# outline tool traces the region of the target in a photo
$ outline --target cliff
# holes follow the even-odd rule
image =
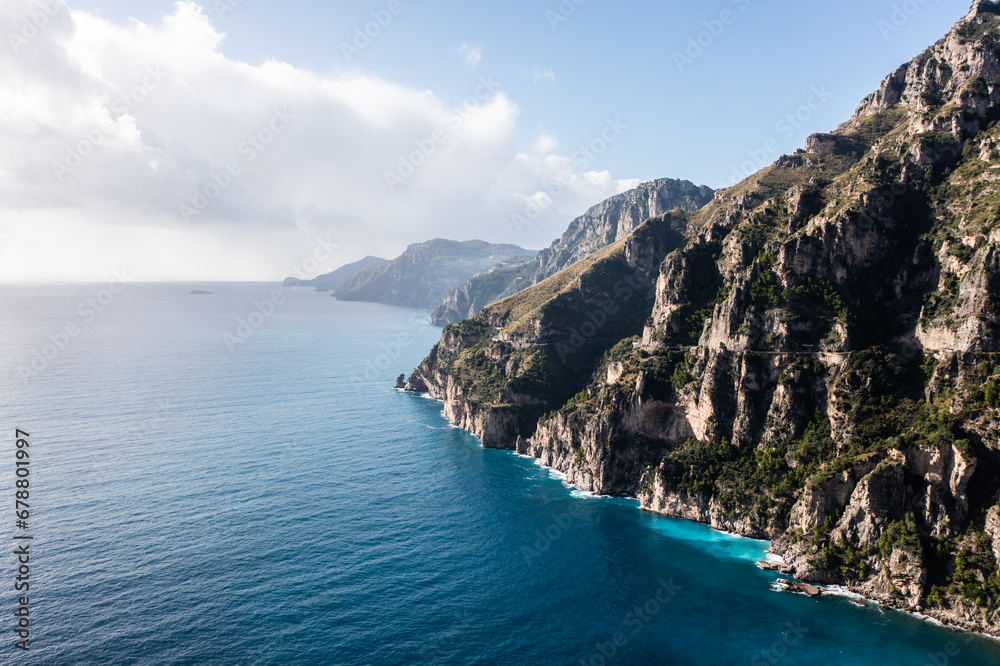
[[[477,274],[520,263],[531,258],[536,253],[513,245],[500,245],[477,241],[461,242],[437,239],[409,246],[402,255],[391,261],[375,265],[355,273],[337,287],[333,295],[339,300],[375,302],[402,306],[431,308],[439,306],[449,290]]]
[[[512,447],[520,435],[530,434],[541,415],[561,406],[589,382],[593,363],[623,338],[640,332],[654,300],[653,290],[659,259],[685,242],[682,231],[687,226],[687,215],[679,212],[647,221],[630,235],[532,287],[489,306],[474,319],[446,327],[441,341],[410,379],[409,389],[429,392],[446,403],[446,413],[453,422],[481,438],[485,447],[498,448]]]
[[[887,78],[846,123],[830,133],[811,136],[804,148],[717,195],[700,211],[657,216],[605,249],[447,330],[407,386],[445,400],[447,416],[492,447],[514,448],[566,473],[571,483],[596,493],[638,497],[643,508],[770,540],[783,572],[810,582],[843,584],[873,599],[976,631],[1000,635],[1000,62],[1000,7],[979,1],[943,39]],[[610,298],[609,280],[629,276],[637,287],[631,298]],[[620,308],[602,325],[602,311],[610,301]]]
[[[476,276],[448,293],[443,303],[433,315],[431,321],[438,325],[452,324],[476,315],[488,305],[542,281],[591,254],[625,237],[646,220],[673,210],[696,211],[713,199],[714,191],[704,186],[697,186],[690,182],[670,179],[660,179],[615,196],[593,207],[572,222],[566,232],[548,248],[542,251],[530,262]]]

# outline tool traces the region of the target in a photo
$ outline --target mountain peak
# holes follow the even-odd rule
[[[943,111],[960,111],[972,108],[981,117],[1000,106],[1000,4],[987,0],[976,0],[968,13],[953,26],[944,37],[911,61],[902,65],[884,80],[877,91],[869,95],[855,111],[854,122],[898,106],[905,108],[917,124],[926,123],[929,116],[940,116]]]
[[[976,17],[984,13],[996,14],[1000,13],[1000,4],[991,0],[974,0],[969,13],[965,16],[963,20],[968,20]]]

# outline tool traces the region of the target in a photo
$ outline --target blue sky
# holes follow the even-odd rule
[[[11,43],[0,46],[0,99],[6,99],[0,133],[0,280],[99,279],[127,267],[140,279],[276,279],[300,271],[303,257],[332,254],[317,270],[329,270],[368,254],[393,257],[409,244],[437,237],[512,242],[532,249],[546,246],[588,207],[644,181],[670,176],[720,188],[801,147],[809,133],[833,130],[884,77],[941,37],[970,8],[970,0],[851,0],[835,3],[746,0],[714,0],[700,3],[570,0],[488,2],[245,0],[153,0],[6,0],[0,7],[0,31]],[[257,135],[269,139],[260,149],[242,150]],[[579,146],[602,148],[582,155]]]
[[[223,48],[228,56],[255,64],[274,58],[329,75],[358,70],[433,92],[446,99],[461,100],[472,91],[480,74],[491,73],[521,108],[522,144],[533,141],[533,130],[552,134],[567,148],[592,140],[607,117],[620,117],[630,128],[599,165],[621,178],[684,178],[712,186],[731,183],[732,169],[774,137],[784,152],[793,152],[810,133],[830,130],[848,118],[858,103],[889,73],[941,37],[969,9],[969,0],[799,2],[750,0],[714,0],[706,2],[569,1],[443,2],[400,0],[402,10],[362,53],[347,61],[340,48],[390,3],[383,1],[245,0],[235,8],[218,9],[205,1],[206,12],[227,35]],[[172,2],[78,2],[115,22],[134,17],[153,23],[170,10]],[[680,70],[673,59],[727,10],[736,17],[694,62]],[[777,123],[808,101],[813,87],[824,87],[834,95],[791,136]],[[484,55],[475,73],[464,67],[456,50],[464,43],[481,47]]]

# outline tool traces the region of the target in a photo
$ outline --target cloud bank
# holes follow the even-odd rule
[[[277,60],[254,65],[225,57],[223,35],[198,3],[182,1],[157,25],[115,25],[56,1],[6,0],[0,14],[0,98],[0,280],[105,279],[112,269],[126,268],[139,279],[277,279],[311,253],[319,237],[338,243],[339,252],[323,270],[368,254],[394,255],[409,243],[436,237],[491,240],[541,248],[563,231],[568,220],[600,200],[637,184],[600,172],[549,137],[521,136],[518,105],[495,79],[485,73],[464,99],[453,100],[364,73],[328,78]]]

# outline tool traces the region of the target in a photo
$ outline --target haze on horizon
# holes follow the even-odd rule
[[[392,258],[409,244],[439,237],[545,247],[584,209],[644,181],[667,177],[723,187],[801,146],[808,134],[834,129],[884,76],[934,42],[968,9],[969,0],[815,3],[714,0],[702,3],[611,3],[595,0],[415,3],[411,0],[251,1],[0,0],[0,282],[104,281],[119,269],[140,280],[276,280],[300,269],[309,256],[321,256],[316,274],[371,254]]]

